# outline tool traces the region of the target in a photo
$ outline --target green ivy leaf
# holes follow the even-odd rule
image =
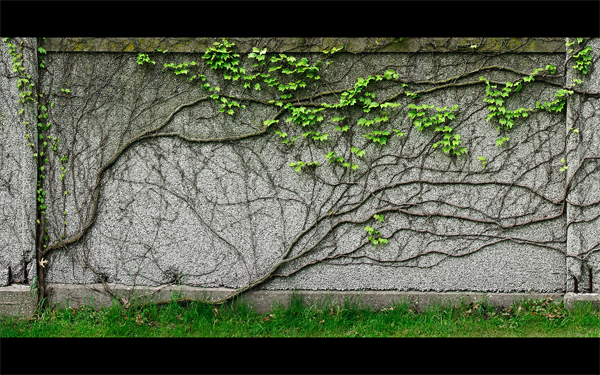
[[[389,80],[393,78],[395,74],[395,71],[392,69],[388,69],[384,74],[385,79]]]

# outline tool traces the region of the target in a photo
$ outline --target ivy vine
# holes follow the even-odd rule
[[[316,142],[329,150],[324,157],[333,168],[340,168],[348,173],[359,173],[367,150],[361,145],[351,145],[346,149],[336,148],[338,139],[348,132],[356,132],[376,147],[386,147],[392,137],[405,138],[410,129],[395,129],[387,126],[393,116],[398,116],[403,105],[399,98],[407,97],[415,101],[406,105],[407,116],[416,130],[424,133],[432,131],[432,148],[439,149],[450,158],[470,158],[467,148],[462,145],[463,139],[452,124],[459,114],[458,104],[439,107],[419,99],[426,94],[449,87],[476,85],[485,86],[484,102],[488,105],[487,122],[494,122],[499,133],[494,145],[501,147],[510,141],[509,132],[522,121],[536,112],[560,113],[565,106],[568,96],[576,93],[575,86],[582,84],[582,79],[575,79],[572,84],[558,89],[552,101],[536,102],[534,108],[507,109],[507,101],[535,79],[546,80],[556,75],[557,67],[553,65],[535,69],[530,73],[516,72],[522,77],[512,82],[496,82],[481,75],[478,81],[455,83],[456,77],[440,82],[428,89],[409,91],[411,82],[401,82],[399,73],[391,68],[357,80],[351,88],[325,93],[321,96],[339,96],[339,102],[317,104],[314,96],[309,99],[297,96],[299,91],[320,80],[321,68],[332,62],[319,60],[311,61],[305,57],[299,59],[284,53],[272,54],[265,48],[253,47],[246,57],[253,62],[254,71],[244,68],[242,56],[234,51],[235,44],[223,39],[207,49],[202,57],[206,66],[218,72],[226,81],[239,82],[240,89],[258,91],[268,87],[276,90],[278,97],[262,102],[280,108],[275,116],[262,122],[262,130],[247,136],[261,135],[272,131],[286,147],[292,148],[300,142]],[[61,166],[60,182],[64,180],[67,170],[68,153],[61,154],[60,139],[52,134],[52,113],[54,105],[49,96],[68,96],[73,94],[69,87],[62,88],[59,93],[45,93],[26,71],[23,65],[23,39],[18,43],[11,38],[3,38],[13,58],[13,71],[18,74],[17,87],[20,91],[18,102],[23,104],[18,113],[22,117],[29,101],[37,108],[37,135],[25,134],[28,146],[33,148],[38,170],[37,191],[38,228],[37,259],[42,270],[48,262],[46,258],[52,250],[66,247],[79,240],[92,224],[96,213],[101,175],[116,161],[117,154],[102,166],[97,176],[92,217],[76,236],[66,238],[66,218],[64,232],[61,238],[52,238],[45,227],[47,204],[45,181],[50,156],[57,158]],[[200,68],[201,62],[185,61],[180,63],[163,63],[163,72],[171,72],[176,76],[184,76],[207,92],[207,97],[181,106],[163,123],[133,138],[119,148],[119,154],[139,140],[147,139],[157,134],[179,109],[209,98],[220,106],[219,112],[234,116],[246,108],[240,96],[222,94],[220,87],[210,84]],[[387,244],[389,239],[374,227],[384,223],[384,215],[379,213],[372,216],[376,223],[364,228],[367,242],[376,247]],[[590,46],[585,46],[572,56],[575,71],[584,75],[589,72],[592,61]],[[314,173],[315,169],[324,166],[317,160],[293,160],[287,165],[299,173]],[[380,81],[398,85],[402,91],[387,98],[378,98],[373,89]],[[136,58],[140,69],[152,69],[161,56],[140,52]],[[282,261],[266,275],[238,290],[235,294],[245,291],[272,276]],[[39,69],[44,69],[47,51],[41,47],[37,49]],[[279,121],[286,116],[285,123],[295,124],[298,131],[294,136],[291,130],[283,131]],[[362,115],[354,122],[347,113],[350,109],[362,111]],[[334,132],[327,133],[319,125],[335,123]],[[327,57],[340,52],[344,48],[333,48],[322,53]],[[484,171],[489,161],[483,156],[477,156]],[[496,67],[482,67],[468,75],[484,72]],[[559,171],[567,171],[568,166],[564,164]],[[38,274],[43,284],[43,271]],[[569,128],[571,132],[578,133],[578,129]],[[566,43],[568,47],[574,45],[574,41]],[[63,184],[64,195],[69,194]],[[583,40],[577,37],[577,43],[581,44]],[[156,49],[161,54],[169,52]]]

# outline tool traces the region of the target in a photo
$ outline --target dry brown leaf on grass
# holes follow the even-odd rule
[[[124,308],[127,309],[129,308],[130,304],[130,303],[127,298],[123,297],[122,298],[121,296],[120,301],[123,305]]]

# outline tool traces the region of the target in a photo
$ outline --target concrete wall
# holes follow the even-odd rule
[[[379,103],[400,93],[392,102],[403,105],[387,109],[390,121],[367,128],[355,125],[360,117],[381,117],[381,108],[366,114],[361,108],[323,111],[324,121],[311,128],[284,121],[290,115],[268,101],[282,94],[263,83],[261,91],[244,90],[241,83],[224,80],[222,72],[208,69],[200,56],[213,40],[122,39],[104,40],[49,39],[44,45],[48,52],[40,83],[52,102],[50,136],[60,138],[56,155],[50,154],[46,177],[49,246],[83,236],[47,255],[46,282],[57,284],[95,284],[101,282],[154,287],[174,284],[206,288],[241,288],[271,274],[275,277],[257,285],[256,289],[352,291],[361,290],[566,293],[575,291],[575,280],[579,292],[598,292],[600,284],[588,280],[600,277],[598,203],[600,196],[598,162],[588,157],[599,157],[597,96],[574,95],[561,113],[531,112],[529,118],[516,120],[507,145],[495,147],[497,121],[486,122],[488,104],[484,102],[485,84],[469,85],[480,76],[497,81],[516,80],[551,63],[565,76],[527,83],[522,91],[507,98],[507,108],[535,108],[535,101],[553,100],[557,89],[578,77],[585,82],[578,89],[598,92],[598,73],[593,67],[586,76],[576,73],[566,62],[564,40],[455,39],[363,40],[232,40],[246,53],[255,44],[314,62],[322,58],[321,79],[294,93],[305,106],[338,103],[340,92],[353,87],[359,78],[393,69],[400,74],[399,81],[372,82],[367,89]],[[35,165],[17,118],[15,79],[10,76],[10,58],[3,44],[0,106],[2,110],[1,179],[0,271],[11,269],[12,283],[23,282],[23,270],[33,257],[35,234]],[[432,131],[418,131],[407,116],[409,103],[459,107],[451,124],[469,153],[453,157],[431,146],[442,137]],[[232,116],[219,112],[220,107],[199,84],[162,66],[195,60],[209,83],[246,105]],[[357,172],[328,162],[324,156],[332,150],[359,165]],[[372,143],[363,135],[379,128],[393,133],[385,146]],[[376,247],[367,240],[366,225],[377,228],[390,242]],[[435,87],[441,85],[460,84],[410,98],[402,93],[404,82],[412,92]],[[297,172],[287,164],[299,160],[319,162],[322,166]],[[149,53],[156,65],[136,63],[138,52],[152,52],[158,47],[171,53]],[[300,135],[313,129],[330,135],[324,143]],[[348,132],[336,131],[333,116],[347,116]],[[299,137],[293,146],[285,145],[274,129]],[[346,44],[348,50],[329,56],[318,51]],[[263,122],[278,115],[280,121],[263,134]],[[361,159],[350,153],[352,145],[367,152]],[[386,216],[383,224],[371,217],[379,212]],[[600,48],[598,40],[592,40],[594,58]],[[392,129],[403,130],[405,136],[394,136]],[[467,75],[483,66],[495,68]],[[484,170],[478,156],[484,156],[488,163]],[[570,169],[561,173],[562,157]],[[243,65],[253,70],[252,61]]]

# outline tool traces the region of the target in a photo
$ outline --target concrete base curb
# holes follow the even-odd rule
[[[254,310],[260,313],[270,312],[276,305],[289,306],[291,297],[296,293],[306,304],[318,306],[329,305],[343,305],[346,301],[352,304],[379,310],[390,307],[392,303],[406,302],[418,311],[437,305],[443,306],[458,305],[462,302],[475,303],[485,300],[493,306],[510,307],[513,303],[529,299],[536,300],[551,296],[556,303],[564,300],[566,308],[572,308],[576,303],[585,302],[600,308],[600,294],[550,293],[506,293],[458,292],[343,291],[292,291],[252,290],[234,299],[233,304],[246,303]],[[223,288],[208,289],[183,286],[153,287],[135,287],[116,284],[107,284],[114,294],[129,301],[136,299],[155,302],[168,301],[176,292],[185,297],[200,299],[217,299],[230,294],[234,290]],[[102,284],[77,285],[63,284],[49,284],[48,289],[49,303],[61,308],[87,305],[97,307],[110,307],[114,301],[110,295],[105,292]],[[37,303],[37,295],[30,291],[30,287],[25,285],[13,285],[0,288],[0,314],[27,317],[33,316]]]
[[[565,293],[564,300],[565,308],[571,309],[577,304],[590,304],[596,308],[600,308],[600,294],[598,293],[581,294],[577,293]]]
[[[347,301],[352,304],[378,310],[388,308],[393,304],[407,303],[418,312],[430,307],[456,305],[482,302],[484,299],[493,306],[510,307],[515,302],[528,299],[542,299],[550,296],[559,303],[563,294],[553,293],[496,293],[474,292],[421,292],[411,291],[407,292],[393,291],[297,291],[296,294],[303,299],[306,304],[313,305],[342,305]],[[276,303],[288,307],[290,299],[294,293],[293,291],[278,291],[256,290],[245,293],[239,300],[244,301],[251,305],[253,309],[262,313],[270,311]]]
[[[14,284],[8,286],[0,287],[0,315],[4,315],[28,318],[32,317],[37,307],[38,297],[36,292],[31,290],[29,285],[23,285]]]

